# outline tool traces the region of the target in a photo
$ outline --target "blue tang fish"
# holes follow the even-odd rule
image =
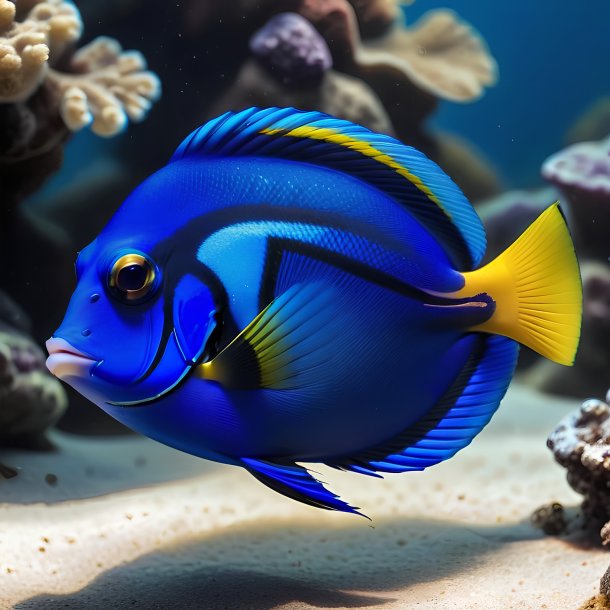
[[[572,364],[580,335],[582,285],[571,239],[558,205],[551,205],[499,258],[480,268],[487,242],[478,215],[452,180],[422,153],[392,138],[323,114],[285,108],[254,109],[227,113],[198,128],[183,141],[167,164],[135,189],[102,232],[76,259],[77,284],[62,324],[48,343],[48,369],[127,426],[162,443],[201,457],[243,467],[266,486],[293,499],[324,509],[357,512],[297,463],[317,462],[366,475],[420,470],[450,458],[486,426],[511,382],[520,343],[561,364]]]

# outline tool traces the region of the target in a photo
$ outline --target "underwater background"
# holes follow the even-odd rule
[[[553,506],[554,490],[534,520],[544,532],[571,537],[581,524],[593,536],[595,553],[610,542],[610,421],[606,395],[610,382],[610,81],[608,72],[610,3],[606,0],[577,3],[518,0],[510,3],[428,0],[401,3],[394,0],[178,0],[171,2],[136,0],[0,0],[0,452],[0,541],[4,505],[8,524],[21,506],[111,494],[118,464],[108,465],[108,480],[99,489],[76,477],[63,492],[56,485],[57,471],[87,453],[78,442],[120,442],[132,461],[140,459],[140,439],[46,372],[44,342],[61,321],[74,284],[75,254],[97,235],[131,190],[166,161],[188,132],[222,112],[259,105],[321,110],[393,136],[424,151],[456,181],[481,215],[488,234],[488,260],[508,246],[545,207],[559,199],[568,219],[582,270],[584,302],[581,344],[574,368],[553,365],[523,348],[518,372],[519,401],[540,401],[546,421],[523,404],[502,422],[502,433],[518,428],[549,457],[568,469],[570,486],[586,499],[577,515]],[[163,475],[121,480],[121,491],[193,475],[198,467],[178,460],[176,469],[159,467]],[[544,535],[528,522],[534,506],[520,504],[521,537]],[[316,596],[314,607],[347,607],[349,599],[328,599]],[[0,549],[0,571],[6,578],[14,568]],[[531,476],[543,492],[551,469]],[[581,575],[597,585],[605,559],[594,560],[597,576]],[[169,453],[151,454],[150,462],[173,464]],[[511,479],[529,489],[524,465]],[[90,465],[95,470],[108,449],[100,445]],[[446,607],[423,596],[424,607]],[[55,455],[57,469],[49,469],[49,455]],[[335,541],[335,553],[341,555],[342,538]],[[23,588],[10,599],[27,599]],[[598,592],[589,586],[581,601]],[[600,590],[610,594],[610,576]],[[397,607],[410,607],[408,594]],[[586,551],[573,561],[588,562]],[[347,588],[359,589],[357,578]]]

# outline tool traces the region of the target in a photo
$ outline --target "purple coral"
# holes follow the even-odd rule
[[[596,142],[582,143],[571,146],[547,159],[542,168],[542,175],[561,190],[570,202],[571,215],[574,221],[577,241],[581,253],[606,260],[610,252],[608,245],[610,230],[610,138]]]
[[[307,19],[295,13],[281,13],[269,20],[266,25],[253,35],[250,41],[250,47],[255,56],[282,82],[287,85],[308,86],[320,81],[325,73],[332,67],[332,59],[330,51],[324,39]]]
[[[567,469],[567,480],[573,489],[584,496],[583,511],[591,520],[601,523],[610,521],[610,406],[601,400],[591,399],[585,401],[579,410],[568,414],[549,437],[547,443],[558,463]],[[606,399],[610,401],[610,390]],[[606,545],[610,540],[603,539]],[[607,529],[607,524],[603,529]]]

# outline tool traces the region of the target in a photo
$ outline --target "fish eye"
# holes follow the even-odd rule
[[[129,304],[138,304],[153,295],[157,284],[157,272],[156,267],[152,261],[144,255],[139,253],[130,253],[121,256],[112,264],[108,277],[108,287],[111,293],[120,300]]]

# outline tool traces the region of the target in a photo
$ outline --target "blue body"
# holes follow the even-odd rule
[[[414,209],[372,181],[306,156],[262,153],[240,154],[217,154],[191,154],[199,136],[196,131],[167,165],[138,186],[97,239],[81,252],[77,262],[78,286],[57,336],[98,361],[88,376],[65,379],[118,420],[145,435],[192,454],[229,463],[254,465],[260,479],[271,476],[252,460],[286,463],[316,460],[347,467],[342,461],[388,442],[426,420],[469,364],[481,354],[482,338],[466,329],[490,318],[494,303],[455,303],[441,296],[459,290],[465,282],[457,267],[471,268],[484,251],[484,234],[465,199],[434,218],[438,209],[406,180],[392,171],[390,178],[413,189]],[[246,384],[248,365],[235,365],[236,384],[224,384],[199,374],[213,314],[220,320],[217,351],[222,352],[264,309],[296,290],[292,306],[296,341],[281,350],[295,350],[298,373],[278,384]],[[139,252],[155,261],[161,280],[155,297],[138,306],[117,302],[105,285],[109,267],[121,252]],[[469,412],[467,439],[443,432],[442,452],[421,465],[445,459],[466,443],[486,424],[509,380],[516,353],[511,344],[510,361],[492,407]],[[454,402],[412,438],[414,443],[432,431],[453,406]],[[443,189],[454,188],[453,198],[463,196],[435,165]],[[387,465],[386,470],[418,469],[417,455],[401,468]],[[413,150],[414,161],[429,171],[432,163]],[[297,290],[314,286],[302,303]],[[220,131],[207,127],[207,145]],[[330,501],[312,500],[308,503],[336,508]],[[391,140],[389,151],[408,149]],[[315,154],[335,145],[321,142]],[[377,159],[362,160],[376,169]],[[452,216],[462,233],[446,220]],[[364,472],[368,469],[353,464],[350,468]]]

